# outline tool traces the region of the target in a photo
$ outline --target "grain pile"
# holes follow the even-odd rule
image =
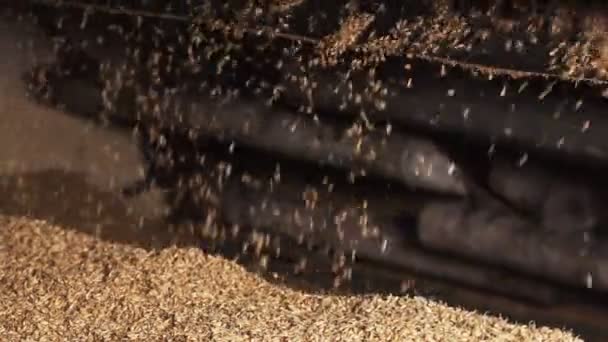
[[[513,325],[501,320],[451,308],[419,298],[375,297],[341,297],[306,294],[268,283],[231,262],[205,255],[197,248],[171,248],[155,251],[106,241],[38,221],[0,217],[0,341],[41,340],[55,341],[106,340],[244,341],[257,340],[296,341],[303,340],[425,340],[574,341],[575,337],[557,330]],[[15,86],[28,58],[17,53],[17,35],[6,29],[0,31],[0,45],[4,47],[0,67],[3,75],[0,84],[4,97],[0,97],[0,145],[12,147],[0,150],[2,176],[11,175],[3,186],[2,210],[11,211],[10,205],[26,208],[28,214],[38,217],[64,216],[62,222],[78,221],[77,202],[88,202],[75,195],[72,203],[53,198],[52,184],[64,181],[56,172],[46,176],[49,170],[66,170],[66,180],[74,173],[87,175],[84,182],[67,187],[82,196],[92,186],[108,191],[114,188],[110,184],[127,182],[137,176],[138,155],[128,139],[89,128],[80,120],[61,116],[26,101],[21,88]],[[25,182],[25,186],[9,184],[15,174],[34,173],[41,183]],[[119,149],[105,148],[101,142],[117,142]],[[22,203],[8,194],[16,191],[26,199]],[[125,218],[108,223],[128,226]],[[116,179],[107,179],[106,174],[119,175]],[[105,167],[94,167],[94,160]],[[13,213],[24,213],[16,207]]]
[[[61,341],[72,340],[105,340],[244,341],[261,340],[284,341],[320,340],[345,341],[438,341],[576,341],[574,337],[558,330],[514,325],[502,320],[452,308],[419,298],[369,296],[365,297],[343,297],[306,294],[268,283],[231,262],[204,254],[197,248],[170,248],[159,251],[150,251],[125,245],[113,244],[37,221],[0,218],[0,339],[4,341],[33,340]]]

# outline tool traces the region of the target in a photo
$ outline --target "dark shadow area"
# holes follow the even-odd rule
[[[150,220],[137,214],[137,210],[129,207],[128,203],[119,197],[116,193],[104,192],[87,183],[83,174],[72,173],[54,170],[35,173],[31,173],[15,176],[0,176],[0,188],[3,194],[0,200],[0,213],[9,216],[21,216],[50,222],[64,228],[86,233],[108,241],[133,245],[145,248],[164,248],[173,242],[167,224],[157,219]]]

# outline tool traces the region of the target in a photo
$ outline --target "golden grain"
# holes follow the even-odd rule
[[[303,293],[269,283],[229,261],[206,255],[197,248],[170,248],[157,252],[101,241],[89,236],[52,226],[40,221],[0,218],[0,260],[0,340],[15,341],[23,339],[57,341],[73,340],[86,341],[102,340],[249,341],[410,341],[531,341],[576,341],[573,336],[563,331],[510,324],[504,320],[448,307],[442,304],[416,297],[376,296],[328,296]],[[336,281],[341,282],[350,275],[347,269]]]

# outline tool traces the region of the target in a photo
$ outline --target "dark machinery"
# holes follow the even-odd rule
[[[278,254],[277,236],[307,247],[308,253],[331,252],[343,267],[347,258],[364,270],[366,263],[390,269],[393,275],[403,271],[488,294],[488,301],[462,294],[480,307],[550,324],[566,324],[592,336],[600,336],[608,317],[605,298],[608,289],[607,186],[604,173],[608,168],[608,116],[608,8],[600,1],[515,0],[461,1],[269,0],[252,1],[144,1],[123,5],[118,1],[65,1],[33,0],[22,6],[58,41],[58,63],[40,66],[26,77],[34,94],[42,101],[64,106],[69,112],[137,131],[149,163],[144,180],[124,189],[124,196],[136,196],[154,184],[171,190],[175,220],[205,220],[213,216],[221,227],[205,233],[219,240],[238,235],[239,229],[264,233],[256,252]]]

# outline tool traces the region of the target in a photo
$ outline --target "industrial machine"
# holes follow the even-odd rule
[[[381,267],[390,278],[405,273],[440,284],[439,297],[523,319],[569,326],[591,336],[600,336],[608,317],[605,296],[608,286],[607,210],[608,130],[608,7],[600,1],[516,0],[453,1],[367,0],[264,0],[196,1],[30,0],[15,9],[31,16],[56,41],[57,63],[39,65],[24,77],[35,99],[99,123],[134,130],[149,165],[141,181],[123,188],[123,196],[138,196],[154,185],[166,189],[173,222],[200,222],[202,237],[218,241],[242,240],[263,258],[283,258],[290,242],[301,255],[323,255],[333,262],[337,284],[348,283],[356,270],[365,278]],[[424,294],[423,284],[412,288]]]

